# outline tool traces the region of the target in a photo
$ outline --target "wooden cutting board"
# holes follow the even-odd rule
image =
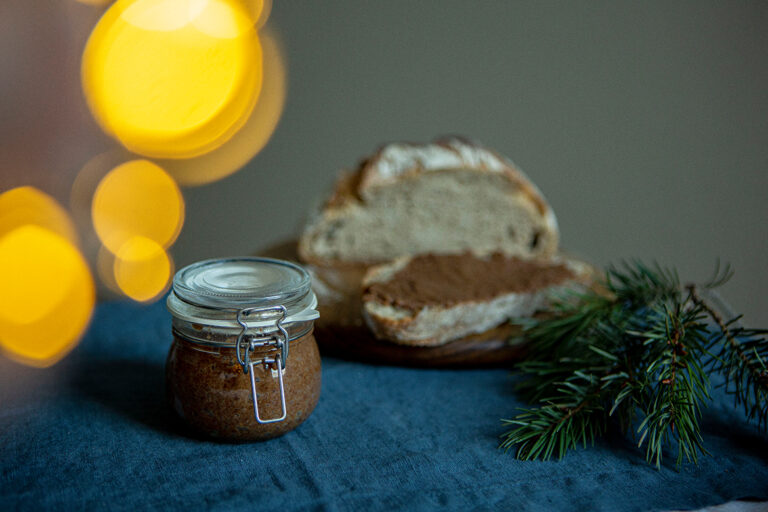
[[[350,320],[350,315],[357,315],[359,298],[343,304],[324,304],[319,296],[321,316],[315,323],[315,335],[322,355],[374,364],[432,368],[456,368],[509,367],[522,357],[524,346],[519,342],[520,326],[506,324],[485,332],[458,339],[438,347],[412,347],[376,339],[363,323],[361,318]],[[258,255],[297,262],[296,242],[292,240],[258,251]],[[359,281],[361,274],[360,269],[350,272],[345,270],[341,273],[350,289],[357,289],[359,283],[349,281]],[[311,265],[304,265],[311,270],[325,271]],[[340,316],[338,309],[346,309]]]
[[[509,367],[521,358],[524,347],[520,344],[510,344],[508,340],[520,332],[519,326],[505,325],[492,330],[459,339],[437,347],[414,347],[396,344],[376,339],[367,329],[349,329],[328,327],[316,328],[316,338],[323,355],[375,364],[431,368],[458,368]]]

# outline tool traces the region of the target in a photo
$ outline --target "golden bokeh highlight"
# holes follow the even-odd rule
[[[271,13],[273,0],[245,0],[250,6],[249,11],[256,21],[256,28],[259,29],[265,25]],[[259,15],[255,15],[256,11]]]
[[[124,245],[136,235],[148,238],[164,248],[168,247],[176,240],[184,221],[184,201],[177,184],[164,170],[155,164],[146,160],[132,160],[116,167],[103,178],[96,189],[92,202],[91,215],[95,231],[103,244],[116,255]]]
[[[98,277],[99,282],[110,292],[119,296],[123,296],[124,294],[118,285],[115,279],[114,272],[115,262],[116,258],[114,254],[102,245],[97,252],[95,263],[95,272]]]
[[[0,194],[0,237],[22,226],[29,225],[36,225],[47,229],[65,238],[75,245],[79,244],[77,232],[73,223],[69,216],[62,206],[51,197],[36,188],[29,186],[24,186],[12,189]]]
[[[23,363],[41,367],[50,366],[66,355],[77,343],[89,321],[95,304],[95,289],[88,266],[79,251],[67,238],[37,225],[28,224],[15,229],[0,238],[0,346],[9,357]]]
[[[245,124],[231,139],[215,150],[196,158],[185,160],[158,160],[158,163],[183,186],[197,186],[207,184],[224,178],[236,172],[246,164],[268,143],[278,124],[284,108],[287,90],[287,73],[282,50],[275,35],[267,31],[261,35],[263,51],[264,79],[260,96],[256,105]]]
[[[254,20],[241,2],[230,0],[119,0],[105,12],[92,32],[83,55],[82,78],[84,92],[94,116],[105,131],[113,136],[131,151],[146,156],[160,158],[190,158],[211,151],[225,142],[244,124],[258,98],[262,81],[262,52]]]
[[[254,28],[257,17],[252,17],[241,0],[190,0],[189,13],[189,19],[193,26],[202,32],[214,38],[233,39],[241,37],[248,32],[255,32]]]
[[[136,236],[127,241],[121,248],[115,256],[113,264],[114,281],[122,292],[133,300],[141,302],[148,302],[161,296],[168,288],[173,272],[173,264],[170,257],[161,245],[146,237]]]
[[[92,224],[91,213],[94,194],[98,186],[105,176],[116,167],[137,157],[121,147],[116,147],[92,158],[80,169],[72,183],[69,200],[69,210],[77,226],[87,226]]]
[[[264,26],[271,13],[272,5],[272,0],[232,0],[240,5],[239,6],[243,8],[253,22],[256,28],[258,29]]]
[[[77,2],[84,4],[96,6],[105,6],[113,1],[114,0],[77,0]]]

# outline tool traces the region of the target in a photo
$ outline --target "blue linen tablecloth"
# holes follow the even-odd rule
[[[0,510],[130,510],[139,509],[230,510],[238,508],[265,510],[588,510],[641,511],[697,508],[745,497],[768,499],[768,436],[762,434],[719,392],[703,421],[704,440],[711,456],[702,458],[698,467],[687,463],[678,473],[671,464],[658,470],[648,465],[632,442],[616,435],[597,443],[595,447],[572,452],[562,461],[522,462],[497,449],[501,417],[508,417],[522,404],[513,391],[514,379],[507,370],[425,370],[373,366],[324,358],[322,395],[314,414],[296,430],[280,438],[257,444],[222,444],[186,436],[164,403],[163,363],[170,343],[170,319],[162,303],[146,306],[109,302],[98,307],[90,330],[77,349],[58,365],[44,370],[23,367],[0,357]]]

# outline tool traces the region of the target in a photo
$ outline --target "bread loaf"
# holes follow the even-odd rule
[[[512,162],[479,144],[452,136],[429,144],[388,144],[364,161],[356,171],[343,175],[337,183],[333,195],[308,224],[299,240],[299,254],[304,263],[331,264],[338,262],[377,263],[403,256],[426,253],[447,254],[472,250],[482,253],[495,252],[526,257],[549,257],[558,250],[558,230],[555,215],[540,192]]]

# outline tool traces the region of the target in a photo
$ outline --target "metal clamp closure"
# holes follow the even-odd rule
[[[236,357],[245,374],[250,374],[251,386],[255,420],[261,424],[272,423],[284,420],[287,416],[283,376],[285,369],[289,346],[288,334],[282,323],[288,315],[285,306],[274,306],[272,307],[259,307],[245,308],[238,311],[236,319],[242,329],[236,341]],[[270,419],[261,419],[259,412],[255,378],[253,368],[259,364],[263,364],[266,370],[272,368],[276,370],[278,377],[281,409],[283,414],[279,417]],[[269,313],[276,313],[276,332],[263,336],[247,336],[248,326],[245,318],[254,313],[262,314]],[[273,357],[265,357],[252,361],[250,357],[253,350],[261,347],[273,347],[279,350]],[[245,348],[244,355],[241,354]]]

